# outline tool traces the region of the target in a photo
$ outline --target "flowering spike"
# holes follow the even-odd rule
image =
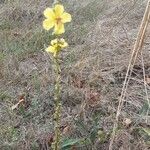
[[[68,46],[68,43],[62,38],[60,39],[55,39],[51,41],[51,45],[45,50],[48,52],[53,53],[54,57],[56,57],[56,56],[60,51],[60,49],[61,51],[63,47],[64,48]]]

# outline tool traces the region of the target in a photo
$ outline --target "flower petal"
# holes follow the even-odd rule
[[[64,48],[68,46],[68,43],[64,42],[66,43],[61,43],[58,45],[62,48]]]
[[[66,41],[62,38],[58,41],[63,42],[64,42]]]
[[[43,22],[43,27],[45,30],[49,30],[54,26],[54,22],[49,19],[45,19]]]
[[[46,52],[55,53],[57,51],[55,47],[51,46],[49,46],[46,50]]]
[[[49,19],[52,20],[54,20],[55,15],[53,9],[51,8],[46,8],[44,11],[44,16]]]
[[[51,41],[51,45],[53,45],[58,43],[58,39],[55,39]]]
[[[64,6],[59,4],[56,4],[54,8],[55,13],[56,17],[56,18],[61,16],[63,14],[64,10]]]
[[[68,46],[68,43],[66,42],[64,42],[62,46],[62,48],[64,48]]]
[[[56,35],[61,34],[65,32],[64,24],[55,24],[54,33],[54,34],[58,34]]]
[[[59,53],[58,52],[54,52],[53,56],[54,54],[54,57],[57,57],[55,56]]]
[[[60,44],[59,44],[61,48],[64,48],[68,46],[68,44],[62,37],[60,40]]]
[[[63,24],[64,23],[69,22],[71,22],[72,19],[70,14],[65,12],[64,12],[61,17],[62,19]]]

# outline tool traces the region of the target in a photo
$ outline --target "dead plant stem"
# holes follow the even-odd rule
[[[148,0],[147,6],[142,20],[138,35],[137,34],[137,38],[135,42],[131,56],[128,67],[125,78],[121,94],[119,101],[118,107],[117,109],[116,118],[114,124],[112,135],[109,147],[109,150],[112,150],[113,146],[114,138],[115,140],[116,129],[118,128],[118,124],[119,116],[120,115],[123,104],[126,94],[127,89],[130,79],[133,69],[134,66],[138,55],[140,50],[141,50],[141,46],[142,47],[145,35],[149,20],[150,16],[150,0]]]

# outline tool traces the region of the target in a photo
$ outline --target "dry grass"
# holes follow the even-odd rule
[[[62,55],[63,62],[62,71],[63,84],[62,97],[63,108],[62,121],[62,129],[64,137],[77,138],[89,137],[93,131],[101,130],[105,136],[101,136],[101,140],[96,139],[83,147],[76,149],[97,149],[108,150],[109,143],[118,104],[118,99],[120,95],[127,68],[130,53],[137,34],[140,22],[141,22],[147,1],[116,0],[106,2],[105,0],[64,0],[64,4],[68,10],[73,16],[73,21],[68,27],[65,37],[67,38],[70,46]],[[51,1],[45,0],[40,1],[38,0],[4,0],[0,2],[0,106],[1,112],[0,131],[1,135],[0,144],[0,149],[4,150],[11,149],[36,150],[49,147],[53,133],[53,90],[54,74],[51,67],[51,62],[44,50],[52,37],[42,29],[41,23],[43,19],[42,12],[46,7],[51,5]],[[123,150],[127,149],[144,150],[148,149],[150,138],[141,128],[150,128],[150,122],[146,122],[146,115],[147,107],[143,79],[142,60],[139,56],[133,71],[126,95],[125,100],[119,121],[119,125],[114,143],[114,149]],[[150,36],[150,25],[147,31],[146,38],[143,49],[143,58],[145,67],[145,71],[147,82],[150,77],[150,44],[149,40]],[[19,101],[23,97],[26,101],[16,110],[12,111],[11,107]],[[123,122],[127,117],[133,122],[128,126]],[[150,93],[150,88],[148,84],[148,96]],[[148,116],[148,121],[150,120],[150,116]]]
[[[135,42],[131,56],[131,58],[129,62],[128,68],[126,72],[126,74],[123,85],[122,91],[120,97],[118,106],[116,116],[116,120],[114,124],[112,135],[111,142],[110,140],[109,150],[112,150],[112,147],[113,145],[116,132],[116,130],[118,127],[118,123],[120,114],[124,103],[125,103],[125,99],[127,90],[130,80],[133,70],[135,63],[140,52],[141,52],[142,63],[143,71],[143,75],[145,90],[146,97],[148,105],[149,107],[150,105],[148,93],[146,80],[145,65],[144,67],[143,53],[141,49],[142,49],[143,43],[144,42],[147,29],[150,17],[150,1],[148,1],[141,24],[137,37],[136,41]],[[149,111],[149,110],[147,110],[147,115],[148,117]],[[147,117],[146,121],[147,124],[148,119]]]

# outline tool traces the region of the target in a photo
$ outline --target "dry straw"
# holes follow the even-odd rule
[[[148,0],[148,2],[146,8],[141,24],[138,35],[137,34],[137,38],[135,42],[131,56],[128,67],[126,74],[126,75],[123,86],[121,94],[119,101],[119,104],[117,109],[116,118],[114,124],[112,135],[109,147],[109,150],[112,150],[113,146],[113,143],[115,138],[116,130],[118,127],[119,115],[120,115],[124,100],[125,100],[126,93],[130,79],[132,71],[133,71],[133,68],[135,64],[137,57],[142,47],[145,36],[146,30],[147,29],[150,18],[150,0]],[[148,106],[150,107],[150,102],[148,97],[146,84],[145,80],[145,76],[144,65],[143,66],[143,71],[144,81],[145,89],[147,97]],[[143,58],[142,60],[142,65],[143,63]],[[147,114],[148,116],[148,111]],[[147,122],[147,119],[146,120]]]

